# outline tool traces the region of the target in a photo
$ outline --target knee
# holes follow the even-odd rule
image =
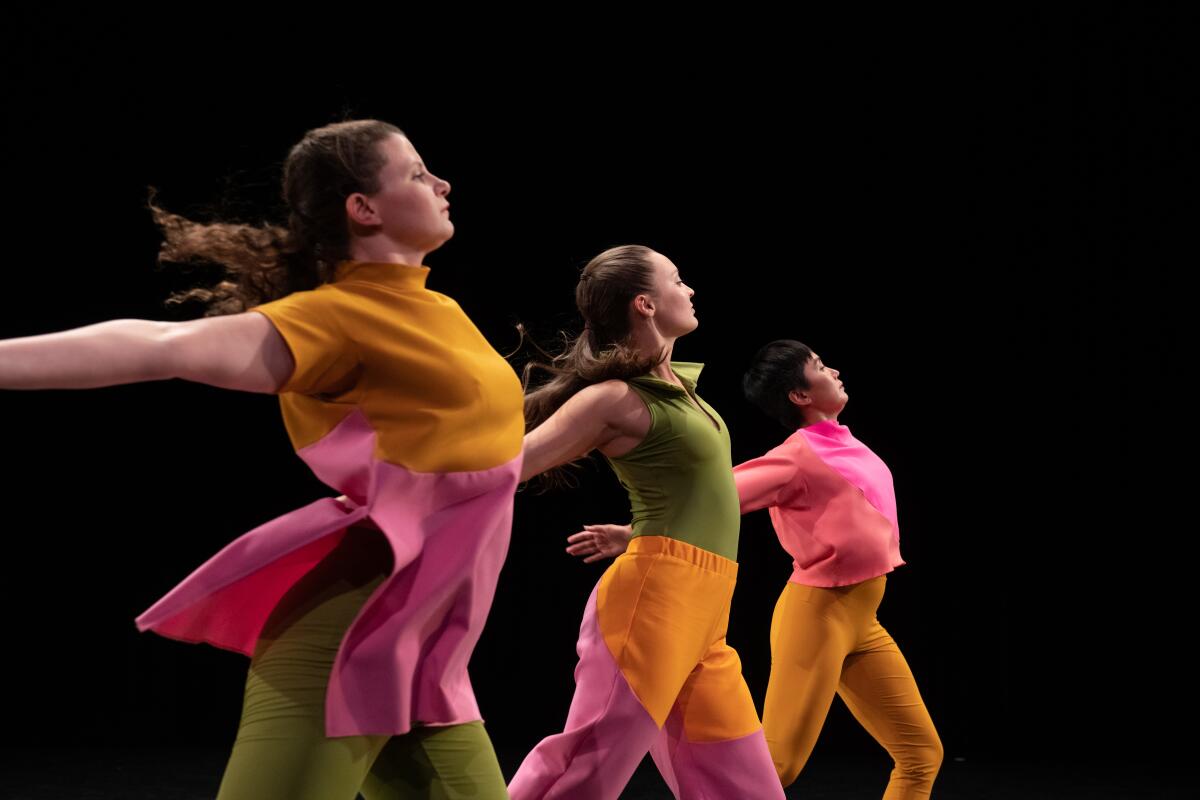
[[[783,787],[788,787],[797,779],[804,765],[802,761],[791,760],[789,761],[783,761],[776,759],[774,762],[775,768]]]
[[[939,737],[934,732],[929,739],[905,749],[901,757],[896,759],[897,767],[908,776],[917,781],[930,783],[940,770],[944,756],[944,749]]]
[[[786,787],[792,784],[803,770],[811,754],[816,740],[809,730],[799,730],[785,728],[769,724],[779,718],[773,714],[764,724],[764,733],[768,749],[781,784]]]

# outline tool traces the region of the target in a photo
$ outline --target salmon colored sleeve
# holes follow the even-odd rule
[[[331,290],[318,290],[298,292],[251,309],[268,317],[287,344],[295,361],[293,373],[279,391],[311,395],[339,392],[351,388],[357,376],[360,360],[357,348],[338,320]]]
[[[804,492],[805,484],[800,469],[797,446],[793,443],[785,442],[760,457],[746,461],[734,467],[733,472],[742,514],[767,507],[781,505]]]

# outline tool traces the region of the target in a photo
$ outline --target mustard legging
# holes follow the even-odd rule
[[[891,755],[895,763],[884,799],[928,798],[943,757],[942,745],[907,664],[896,643],[876,619],[876,611],[883,596],[886,578],[882,576],[849,587],[819,588],[789,582],[777,602],[771,628],[772,668],[763,713],[764,734],[784,787],[794,782],[812,751],[835,695],[839,694],[858,721]]]

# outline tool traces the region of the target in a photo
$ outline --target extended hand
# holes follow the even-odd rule
[[[600,525],[583,525],[584,530],[567,537],[567,553],[576,556],[583,556],[584,563],[590,563],[605,558],[616,557],[625,551],[632,533],[632,526],[624,525],[602,524]]]

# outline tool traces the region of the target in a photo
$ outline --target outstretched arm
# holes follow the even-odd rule
[[[283,386],[291,374],[295,364],[287,344],[264,314],[248,313],[183,322],[162,322],[146,320],[115,320],[62,332],[0,341],[0,389],[81,389],[174,378],[179,378],[242,391],[273,393]]]

